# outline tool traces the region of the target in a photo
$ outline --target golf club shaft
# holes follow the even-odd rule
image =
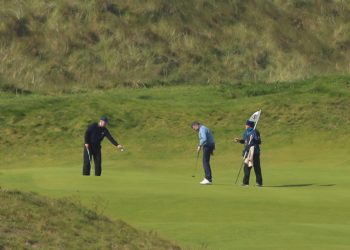
[[[91,157],[89,149],[86,147],[86,148],[88,155],[89,160],[91,163]]]
[[[198,166],[198,162],[200,153],[200,149],[197,153],[196,162],[194,173],[192,176],[195,177],[195,176],[197,172]]]
[[[87,146],[86,148],[88,155],[90,163],[90,164],[91,169],[93,169],[92,162],[91,164],[92,158],[92,157],[88,148]]]

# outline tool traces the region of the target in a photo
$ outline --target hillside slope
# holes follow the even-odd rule
[[[84,131],[89,123],[95,121],[103,114],[107,115],[110,119],[109,129],[119,142],[126,145],[125,157],[151,159],[187,155],[193,146],[194,135],[188,125],[194,120],[200,120],[213,129],[219,147],[224,144],[222,150],[228,150],[227,145],[231,145],[230,136],[239,135],[242,131],[242,124],[251,113],[261,108],[263,111],[262,120],[259,126],[270,143],[276,143],[281,140],[291,141],[304,133],[307,139],[310,135],[331,136],[339,135],[349,130],[350,118],[348,113],[350,90],[350,77],[330,77],[328,78],[316,78],[305,81],[267,84],[261,83],[250,85],[193,86],[163,87],[133,90],[123,89],[107,91],[96,91],[86,94],[66,94],[58,96],[0,94],[0,121],[2,125],[0,132],[0,149],[1,165],[6,168],[19,165],[19,162],[34,164],[31,160],[37,160],[41,166],[48,159],[47,165],[55,164],[56,160],[80,159]],[[104,141],[106,153],[115,155],[113,148]]]
[[[97,211],[88,210],[66,199],[56,200],[52,200],[44,198],[32,193],[25,193],[17,191],[9,191],[0,188],[0,249],[110,249],[180,249],[180,248],[166,241],[159,239],[155,234],[141,232],[133,228],[121,221],[112,221],[102,215]]]
[[[288,1],[276,0],[246,0],[216,1],[212,0],[192,1],[172,1],[162,0],[140,1],[95,0],[17,1],[0,0],[1,9],[0,14],[0,89],[10,91],[35,91],[46,92],[69,91],[80,91],[92,88],[113,88],[117,86],[127,86],[138,87],[165,84],[181,84],[206,83],[215,84],[248,81],[288,81],[316,75],[341,74],[350,73],[350,2],[333,0]]]

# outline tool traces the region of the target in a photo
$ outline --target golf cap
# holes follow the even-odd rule
[[[105,122],[108,123],[108,119],[106,115],[105,117],[104,115],[100,117],[100,121],[101,120]]]
[[[255,124],[253,121],[247,120],[246,123],[246,125],[253,128]]]

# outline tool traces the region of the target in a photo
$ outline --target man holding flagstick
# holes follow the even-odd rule
[[[256,186],[262,187],[263,183],[260,162],[260,147],[261,141],[260,134],[256,127],[260,117],[261,111],[260,109],[259,111],[255,112],[246,123],[245,127],[246,129],[242,139],[236,138],[233,140],[238,143],[244,144],[243,156],[243,160],[242,165],[244,165],[244,176],[242,186],[249,186],[250,171],[253,166],[256,177]],[[239,174],[237,175],[236,183],[239,176]]]

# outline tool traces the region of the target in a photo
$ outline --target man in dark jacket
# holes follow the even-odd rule
[[[118,143],[111,135],[106,126],[108,122],[108,118],[105,116],[101,116],[99,123],[93,123],[89,125],[85,133],[84,146],[84,156],[83,171],[83,175],[90,175],[91,166],[90,162],[93,156],[95,168],[95,176],[100,176],[102,171],[101,164],[102,160],[101,149],[101,142],[106,136],[112,144],[122,151],[123,151],[123,146]]]
[[[259,131],[254,129],[255,122],[247,120],[246,125],[246,129],[242,139],[237,138],[233,139],[238,143],[244,144],[243,156],[244,158],[244,171],[243,186],[249,186],[250,171],[253,166],[255,172],[256,178],[256,186],[261,187],[263,184],[261,169],[260,162],[260,148],[261,140]]]

